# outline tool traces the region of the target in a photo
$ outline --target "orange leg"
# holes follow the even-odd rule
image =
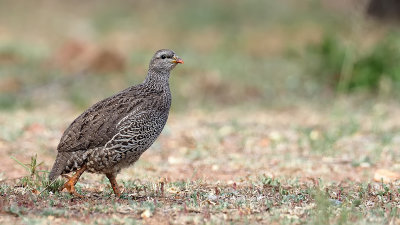
[[[119,191],[119,187],[116,180],[116,175],[114,174],[106,174],[106,175],[110,182],[114,192],[116,196],[117,197],[119,198],[121,194],[120,189]]]
[[[79,169],[72,177],[69,177],[65,175],[64,178],[65,176],[68,180],[60,189],[61,192],[64,189],[66,189],[68,192],[76,197],[84,198],[83,197],[83,196],[77,193],[75,189],[75,185],[80,177],[86,169],[86,165],[85,165]]]

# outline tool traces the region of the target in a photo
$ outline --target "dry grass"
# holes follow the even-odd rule
[[[2,162],[1,171],[2,223],[14,222],[27,224],[42,223],[66,223],[105,224],[142,223],[146,224],[223,223],[265,223],[324,224],[328,223],[347,224],[399,223],[398,209],[400,198],[400,184],[386,171],[392,171],[395,176],[399,166],[396,148],[399,139],[400,107],[395,104],[370,104],[358,110],[351,106],[355,102],[337,101],[333,106],[323,109],[315,106],[295,107],[289,109],[247,110],[245,118],[241,109],[227,109],[219,112],[193,111],[172,115],[162,136],[142,157],[136,165],[123,171],[117,179],[124,190],[121,199],[115,199],[105,176],[85,174],[78,184],[78,190],[87,197],[83,199],[72,198],[66,193],[53,193],[46,190],[38,196],[45,186],[27,184],[21,177],[30,175],[9,156],[13,156],[22,162],[29,162],[31,156],[38,154],[38,160],[45,162],[39,169],[49,169],[55,157],[55,148],[62,131],[68,123],[66,118],[72,119],[77,112],[64,109],[61,105],[31,112],[4,113],[1,120],[1,144]],[[385,169],[381,176],[390,183],[379,182],[375,172]],[[354,113],[348,114],[349,108]]]

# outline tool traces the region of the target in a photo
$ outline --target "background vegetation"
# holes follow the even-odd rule
[[[281,2],[251,0],[242,2],[234,0],[228,8],[225,1],[182,2],[166,3],[161,2],[151,3],[132,1],[115,3],[111,5],[104,1],[93,3],[49,3],[45,1],[34,3],[2,1],[1,14],[2,27],[0,49],[1,98],[0,105],[3,110],[19,107],[42,107],[61,100],[81,109],[99,99],[144,79],[148,61],[154,51],[160,48],[172,48],[186,59],[186,65],[175,73],[172,82],[175,100],[173,111],[189,107],[196,108],[210,107],[214,108],[249,105],[257,106],[282,105],[291,105],[293,101],[306,100],[330,91],[328,98],[339,92],[356,92],[363,90],[370,92],[384,91],[393,96],[397,93],[398,78],[399,36],[394,27],[383,27],[364,17],[361,3],[333,3],[329,1]]]
[[[400,197],[399,175],[400,108],[398,102],[400,82],[400,32],[396,22],[376,20],[365,15],[367,1],[293,0],[276,1],[272,0],[168,1],[75,1],[22,1],[0,0],[0,159],[0,223],[42,224],[55,223],[114,224],[204,223],[347,224],[400,223],[399,209]],[[174,70],[171,79],[173,98],[172,113],[163,135],[135,166],[124,171],[118,179],[124,190],[123,199],[115,199],[106,180],[101,176],[86,174],[78,184],[78,190],[88,199],[77,199],[56,191],[62,180],[48,187],[46,175],[55,158],[55,150],[63,131],[75,117],[92,104],[144,79],[150,57],[160,48],[172,48],[186,62]]]

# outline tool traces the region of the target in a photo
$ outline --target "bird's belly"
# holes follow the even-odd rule
[[[139,159],[143,152],[145,152],[154,142],[160,134],[165,124],[166,123],[158,123],[159,126],[154,129],[147,129],[145,134],[140,134],[143,136],[136,135],[129,137],[123,136],[119,139],[114,140],[114,142],[102,148],[99,148],[89,154],[88,159],[87,167],[90,172],[99,173],[117,173],[123,168],[127,167],[131,165]]]

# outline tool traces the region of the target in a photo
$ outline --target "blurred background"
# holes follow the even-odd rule
[[[171,174],[183,168],[179,162],[187,162],[187,171],[177,173],[188,178],[193,170],[212,171],[203,175],[215,174],[219,167],[236,161],[240,164],[228,166],[229,171],[221,171],[222,179],[230,179],[241,171],[250,174],[254,171],[273,171],[281,175],[304,175],[304,168],[313,176],[314,172],[320,172],[330,179],[340,179],[332,170],[314,169],[321,168],[321,158],[329,154],[337,158],[328,162],[345,161],[349,171],[364,174],[359,165],[386,167],[396,170],[400,168],[396,160],[398,152],[388,146],[397,146],[400,141],[400,108],[398,104],[400,81],[400,62],[399,3],[395,0],[277,0],[133,1],[120,0],[64,1],[44,0],[30,1],[0,0],[0,156],[5,159],[2,170],[4,177],[19,177],[25,170],[9,158],[11,154],[25,162],[36,153],[45,163],[45,170],[50,167],[56,154],[55,150],[62,133],[73,119],[92,104],[119,91],[144,80],[150,58],[157,49],[172,48],[185,62],[173,71],[170,82],[173,96],[172,113],[162,137],[142,159],[137,168],[146,170],[146,165],[156,165],[148,173]],[[371,179],[374,171],[370,171],[364,179]],[[337,173],[348,176],[352,173],[342,174],[343,165]],[[247,161],[243,161],[242,154],[246,155]]]
[[[156,50],[163,48],[174,49],[186,62],[174,71],[171,82],[174,99],[172,111],[200,108],[210,110],[231,107],[283,107],[307,103],[323,104],[339,95],[392,98],[397,95],[400,78],[400,42],[397,23],[400,15],[397,1],[332,0],[276,1],[271,0],[171,1],[84,1],[58,1],[42,0],[33,2],[0,0],[0,110],[30,109],[58,104],[63,104],[80,110],[99,100],[131,85],[141,82],[145,77],[149,59]]]

